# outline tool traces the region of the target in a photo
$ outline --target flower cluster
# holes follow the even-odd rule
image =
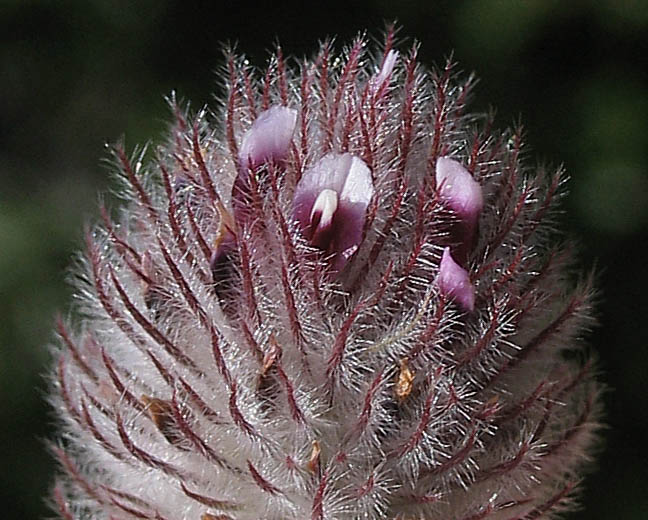
[[[553,217],[564,176],[524,165],[519,131],[493,132],[491,121],[464,111],[473,80],[459,80],[450,61],[440,70],[428,70],[417,62],[417,46],[404,53],[394,49],[392,31],[378,53],[360,37],[338,58],[326,42],[314,58],[291,70],[279,51],[261,75],[242,58],[228,55],[226,96],[219,112],[191,117],[171,99],[176,120],[167,143],[150,160],[145,150],[130,159],[120,146],[113,151],[126,202],[115,219],[104,209],[103,223],[87,233],[87,248],[78,279],[78,320],[59,321],[52,401],[60,419],[62,434],[52,448],[63,471],[54,489],[54,505],[62,518],[187,520],[546,519],[568,508],[595,438],[600,401],[591,363],[579,339],[590,322],[591,282],[571,279],[569,251],[553,242]]]

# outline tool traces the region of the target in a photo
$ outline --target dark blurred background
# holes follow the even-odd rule
[[[602,377],[609,387],[606,397],[608,426],[595,472],[587,478],[582,510],[569,518],[642,520],[648,517],[647,307],[648,271],[644,249],[648,236],[648,69],[642,61],[648,54],[648,6],[645,0],[477,0],[473,1],[395,0],[296,2],[268,1],[263,8],[243,1],[109,0],[0,0],[0,515],[5,519],[36,519],[49,515],[43,499],[52,480],[53,464],[44,447],[44,439],[53,437],[51,416],[43,398],[54,312],[68,308],[71,291],[63,282],[74,251],[81,246],[82,223],[97,217],[97,193],[111,188],[102,159],[107,156],[103,145],[125,135],[128,147],[159,138],[170,118],[163,97],[173,89],[196,108],[208,103],[216,86],[214,70],[222,64],[221,43],[236,42],[255,64],[263,65],[278,38],[287,55],[310,56],[327,34],[346,42],[364,28],[379,39],[386,22],[396,20],[403,28],[400,34],[422,42],[422,61],[441,63],[451,50],[465,72],[475,71],[481,79],[471,108],[481,112],[496,107],[499,126],[509,126],[522,117],[531,151],[529,160],[557,165],[563,162],[572,179],[563,222],[579,245],[583,264],[600,272],[600,324],[588,338],[600,356]]]

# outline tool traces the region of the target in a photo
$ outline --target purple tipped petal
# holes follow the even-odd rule
[[[450,248],[448,246],[444,251],[440,265],[439,273],[437,278],[437,282],[440,292],[444,295],[452,299],[466,311],[471,311],[474,309],[475,297],[475,291],[469,277],[468,272],[455,262],[450,252]]]
[[[361,159],[348,153],[343,154],[329,153],[304,173],[295,190],[293,201],[293,216],[300,224],[305,236],[316,246],[335,256],[334,266],[340,270],[357,249],[362,240],[366,211],[374,191],[370,169]]]
[[[239,153],[240,166],[247,168],[255,168],[267,161],[279,161],[288,155],[297,121],[297,111],[283,106],[274,106],[260,114],[244,135],[241,142]]]

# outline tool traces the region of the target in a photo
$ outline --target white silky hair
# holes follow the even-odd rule
[[[278,52],[265,73],[250,68],[244,58],[228,55],[227,92],[218,111],[190,116],[171,98],[176,119],[166,143],[154,152],[142,148],[129,158],[119,145],[113,152],[124,206],[87,233],[87,250],[74,278],[77,300],[68,320],[60,320],[50,399],[60,420],[60,433],[51,447],[62,467],[53,493],[55,508],[62,518],[129,518],[217,520],[468,519],[551,518],[569,509],[595,441],[600,413],[600,385],[582,336],[592,324],[591,305],[594,293],[590,276],[574,283],[571,252],[557,241],[553,218],[565,174],[560,169],[551,175],[525,164],[518,131],[495,132],[487,119],[464,111],[474,78],[460,79],[452,62],[431,71],[416,61],[417,47],[396,55],[391,32],[383,49],[373,49],[360,37],[335,58],[329,43],[298,69],[289,69]],[[291,217],[294,188],[303,173],[330,151],[360,156],[371,171],[374,190],[360,246],[341,272],[331,268],[331,259],[308,243]],[[434,185],[434,161],[444,155],[464,164],[482,188],[484,200],[477,241],[465,266],[475,290],[475,311],[465,312],[436,286],[440,260],[456,218],[440,201]],[[237,147],[260,112],[282,104],[299,112],[287,159],[255,169],[249,222],[240,223],[224,274],[212,275],[210,261],[239,170]]]

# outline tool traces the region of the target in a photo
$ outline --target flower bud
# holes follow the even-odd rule
[[[481,186],[461,163],[448,157],[440,157],[436,164],[436,180],[441,198],[450,210],[454,213],[456,220],[451,226],[450,239],[453,245],[452,250],[454,256],[460,264],[465,264],[466,260],[476,241],[479,217],[483,207],[483,199]]]
[[[239,151],[239,159],[241,168],[247,168],[254,169],[266,162],[272,161],[279,162],[289,154],[297,119],[297,110],[282,106],[273,106],[259,114],[256,120],[243,136]]]
[[[468,272],[455,262],[451,255],[450,248],[446,247],[444,250],[441,261],[437,281],[440,293],[455,301],[464,311],[473,311],[475,302],[475,291],[470,279]]]

